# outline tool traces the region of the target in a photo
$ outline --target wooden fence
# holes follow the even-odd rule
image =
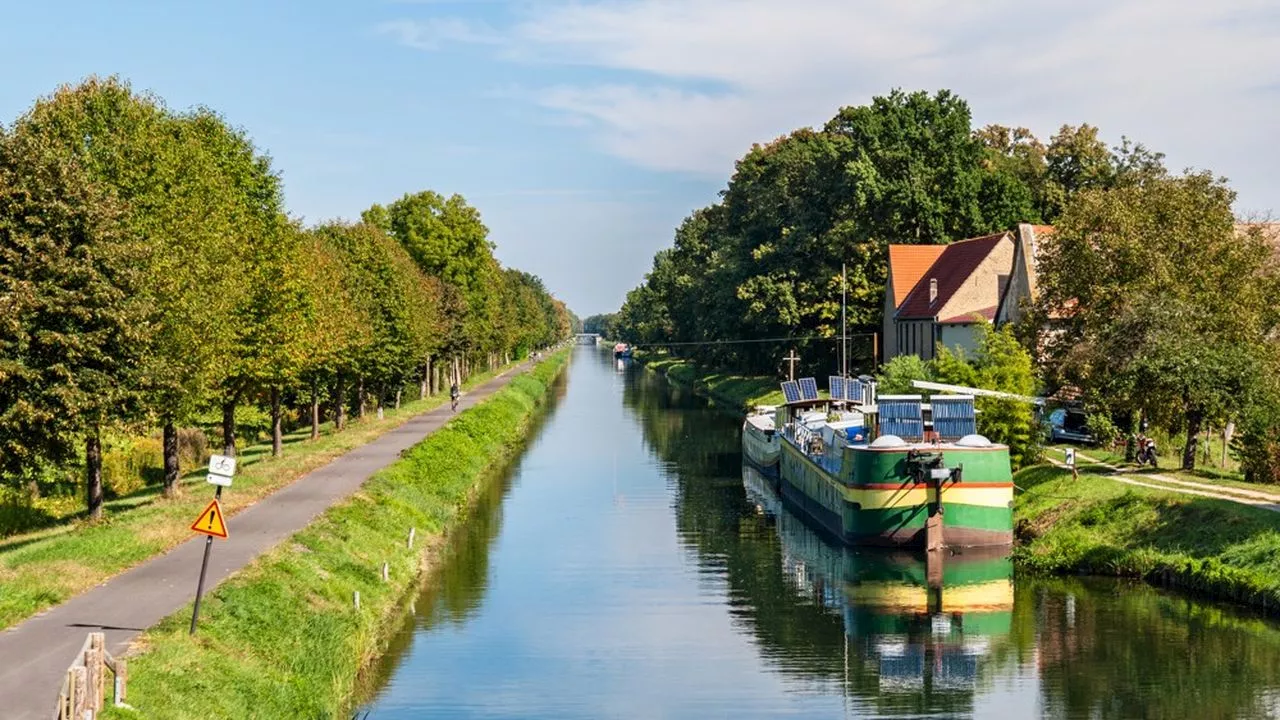
[[[89,634],[77,657],[68,669],[58,697],[58,706],[53,716],[54,720],[92,720],[103,707],[106,699],[105,690],[106,673],[109,669],[114,676],[113,691],[114,705],[123,707],[126,693],[127,669],[126,660],[113,657],[105,650],[105,633],[96,632]]]

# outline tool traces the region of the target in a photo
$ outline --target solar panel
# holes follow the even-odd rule
[[[906,440],[921,440],[923,436],[922,400],[920,395],[904,395],[900,396],[881,396],[878,401],[881,434],[895,435]]]
[[[931,400],[934,431],[944,440],[957,440],[967,435],[976,433],[976,420],[973,396],[934,396]]]
[[[829,376],[829,393],[832,400],[840,400],[847,399],[847,394],[846,385],[843,377],[837,376]]]
[[[794,381],[786,381],[781,384],[782,389],[787,403],[794,403],[801,400],[801,393],[798,383]]]
[[[815,400],[819,399],[818,389],[814,378],[802,378],[798,381],[802,399],[807,400]]]
[[[864,391],[863,384],[857,380],[849,380],[846,385],[846,390],[848,394],[848,398],[853,401],[860,404],[865,404]]]

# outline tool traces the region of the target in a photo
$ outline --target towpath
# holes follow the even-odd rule
[[[1261,491],[1227,485],[1203,483],[1185,480],[1158,473],[1149,473],[1138,471],[1128,471],[1096,459],[1077,451],[1076,456],[1078,460],[1112,471],[1112,474],[1102,474],[1096,475],[1121,483],[1182,494],[1213,498],[1261,508],[1275,512],[1280,512],[1280,495]],[[1051,458],[1052,463],[1061,467],[1066,467],[1065,463]]]
[[[104,631],[108,652],[121,654],[137,634],[193,601],[205,539],[198,536],[0,634],[0,716],[9,720],[46,719],[53,713],[62,679],[89,632]],[[410,420],[316,470],[229,518],[230,539],[215,541],[206,581],[206,593],[264,552],[310,523],[318,514],[352,494],[377,471],[397,460],[401,452],[423,440],[454,416],[447,403]],[[501,374],[462,396],[459,411],[483,401],[530,367],[528,362]]]

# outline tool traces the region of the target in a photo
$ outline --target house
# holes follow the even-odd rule
[[[916,355],[925,360],[933,359],[938,344],[960,349],[971,355],[976,350],[978,338],[977,325],[994,321],[1009,280],[1015,252],[1014,232],[1004,232],[931,248],[936,254],[922,273],[918,270],[929,257],[926,252],[917,252],[913,246],[890,245],[889,281],[886,285],[884,362],[900,355]],[[911,289],[904,294],[899,293],[912,280]]]
[[[1052,226],[1022,223],[1017,226],[1013,261],[1009,281],[1000,296],[994,321],[997,327],[1010,323],[1016,323],[1021,317],[1027,306],[1035,300],[1037,289],[1037,254],[1043,240],[1054,231]]]
[[[893,245],[888,246],[889,261],[887,271],[885,299],[883,312],[882,357],[885,362],[899,354],[897,350],[897,335],[895,331],[895,313],[915,286],[947,247],[942,245]]]

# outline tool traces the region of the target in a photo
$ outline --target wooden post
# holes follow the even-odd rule
[[[360,595],[359,591],[354,591],[354,608],[358,611],[360,608]]]
[[[127,693],[127,681],[128,677],[127,662],[124,658],[115,659],[115,685],[114,702],[117,707],[125,704]]]
[[[794,381],[794,374],[795,364],[799,359],[793,348],[790,353],[791,354],[783,359],[789,363],[789,381]]]
[[[386,561],[382,565],[382,580],[385,582],[389,581],[389,565]]]
[[[86,668],[80,666],[75,666],[69,669],[70,679],[69,685],[71,689],[69,707],[70,712],[69,716],[73,718],[81,718],[86,707],[85,699],[87,688]]]
[[[878,342],[878,332],[873,332],[873,355],[872,359],[873,367],[880,362],[880,354]]]
[[[87,704],[89,708],[95,711],[101,710],[104,704],[105,676],[105,638],[104,633],[99,632],[89,634],[89,646],[85,654],[85,663],[88,689]]]
[[[407,544],[407,549],[412,549],[413,547],[414,540],[416,529],[412,527],[408,535]]]

